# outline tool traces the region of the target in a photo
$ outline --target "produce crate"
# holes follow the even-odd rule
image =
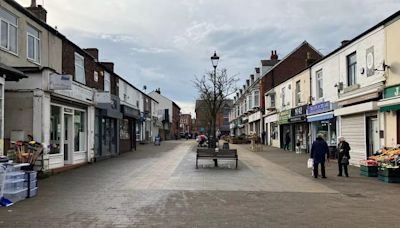
[[[400,183],[400,177],[393,177],[383,176],[379,175],[378,178],[380,180],[384,181],[386,183]]]
[[[370,177],[376,177],[378,176],[378,172],[376,171],[377,172],[373,172],[369,171],[371,172],[360,170],[360,175]]]
[[[398,169],[390,168],[384,168],[380,167],[378,170],[378,174],[379,176],[390,177],[396,177],[400,178],[400,169],[396,168]]]
[[[378,173],[378,167],[376,166],[367,166],[361,165],[360,167],[360,171],[365,172],[369,172],[369,173],[371,172]]]

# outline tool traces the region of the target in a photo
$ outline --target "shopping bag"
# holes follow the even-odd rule
[[[307,162],[307,168],[313,168],[314,164],[314,162],[312,158],[309,158]]]

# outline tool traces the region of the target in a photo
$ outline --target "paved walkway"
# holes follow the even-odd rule
[[[400,189],[400,184],[385,184],[373,178],[359,177],[357,168],[350,168],[351,178],[336,177],[336,163],[327,167],[328,179],[314,179],[306,165],[307,155],[300,155],[274,148],[265,148],[263,152],[250,152],[247,145],[232,145],[239,150],[239,169],[234,170],[234,162],[230,161],[219,162],[220,167],[215,168],[212,161],[201,160],[199,169],[195,169],[195,142],[182,140],[178,141],[163,142],[161,147],[150,145],[140,146],[137,151],[124,154],[118,157],[54,176],[39,182],[39,194],[36,198],[28,199],[8,208],[0,208],[0,227],[190,227],[335,227],[339,225],[343,227],[396,227],[398,205],[396,196]]]

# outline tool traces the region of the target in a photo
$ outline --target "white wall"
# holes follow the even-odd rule
[[[154,91],[150,93],[149,92],[149,96],[153,98],[154,99],[159,102],[158,105],[158,110],[163,110],[167,109],[169,110],[170,122],[172,121],[173,110],[172,107],[172,101],[165,97],[161,95]]]
[[[311,67],[312,81],[312,88],[311,92],[313,99],[312,103],[315,104],[323,101],[328,101],[335,102],[338,98],[337,88],[333,86],[342,81],[345,87],[347,87],[347,56],[356,51],[357,60],[356,79],[356,83],[360,85],[360,88],[373,84],[380,81],[384,80],[383,71],[375,71],[375,74],[371,76],[367,76],[366,69],[367,71],[366,60],[366,50],[374,45],[374,67],[380,69],[384,60],[385,34],[382,26],[365,35],[356,41],[329,57]],[[323,89],[324,94],[323,99],[316,99],[316,72],[322,69],[323,79]],[[364,68],[364,74],[361,74],[361,68]]]
[[[121,104],[129,106],[141,110],[139,111],[143,111],[143,98],[142,93],[138,90],[131,86],[123,80],[119,79],[119,95],[121,102]],[[139,103],[139,106],[136,104]]]

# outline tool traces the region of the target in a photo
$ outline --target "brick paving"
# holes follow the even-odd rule
[[[137,151],[123,154],[119,157],[103,161],[45,179],[39,181],[39,193],[37,197],[20,202],[10,208],[0,208],[0,227],[190,227],[370,227],[397,227],[397,207],[396,196],[400,189],[399,184],[385,184],[374,178],[360,177],[357,168],[350,168],[350,178],[336,177],[336,165],[333,161],[327,168],[328,179],[312,179],[310,170],[305,168],[307,155],[284,151],[274,148],[265,147],[263,152],[250,152],[247,145],[232,145],[239,150],[239,169],[234,170],[234,162],[223,160],[218,168],[213,167],[212,161],[201,160],[199,169],[195,169],[195,142],[182,140],[165,142],[160,147],[151,145],[140,146]]]

